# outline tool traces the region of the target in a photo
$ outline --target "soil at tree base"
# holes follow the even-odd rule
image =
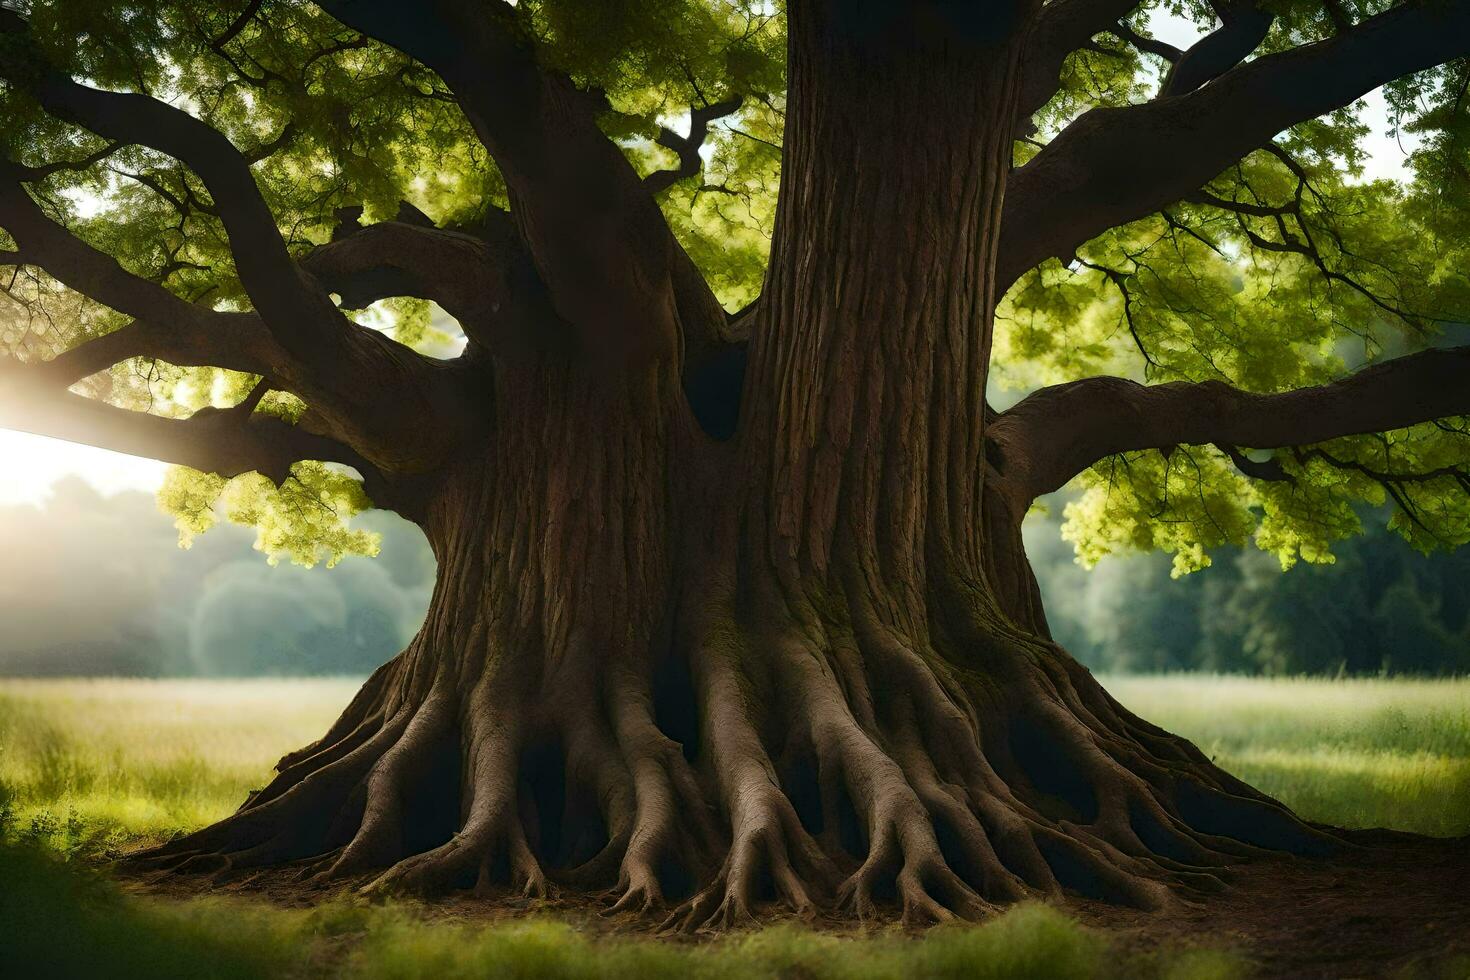
[[[1464,980],[1470,970],[1470,838],[1446,840],[1387,832],[1343,832],[1362,845],[1329,859],[1280,857],[1236,864],[1224,873],[1232,888],[1153,912],[1069,896],[1057,906],[1085,925],[1099,930],[1122,951],[1146,952],[1195,947],[1222,949],[1245,957],[1258,977],[1315,980],[1380,977],[1425,977]],[[660,918],[606,914],[606,906],[582,893],[567,893],[546,902],[513,897],[481,899],[462,891],[416,907],[429,918],[490,924],[516,920],[533,910],[554,915],[591,936],[654,937],[670,942],[709,942],[714,933],[660,932]],[[208,885],[211,894],[230,893],[290,908],[311,908],[338,890],[302,885],[289,869],[273,869]],[[132,874],[123,880],[130,892],[168,899],[196,897],[206,880],[193,876]],[[808,923],[811,928],[857,938],[866,930],[848,920],[818,918]],[[762,910],[762,922],[795,921],[774,907]],[[880,924],[897,922],[896,908],[882,907]]]

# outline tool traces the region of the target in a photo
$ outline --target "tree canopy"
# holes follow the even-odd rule
[[[0,48],[5,162],[0,167],[0,219],[11,254],[0,340],[14,361],[70,389],[59,423],[6,416],[0,421],[189,463],[163,494],[186,535],[207,528],[217,510],[260,529],[266,551],[307,563],[372,550],[372,540],[343,523],[372,496],[372,449],[382,434],[420,425],[422,405],[387,393],[349,426],[334,420],[369,397],[312,383],[304,340],[261,326],[298,297],[282,262],[293,258],[325,284],[373,343],[324,341],[328,357],[391,360],[402,372],[431,371],[466,345],[455,313],[498,296],[494,282],[461,289],[420,281],[421,264],[454,261],[428,227],[473,232],[493,247],[512,197],[502,168],[525,165],[519,152],[487,152],[470,105],[432,69],[432,31],[397,48],[376,41],[376,4],[258,0],[222,5],[37,1],[3,14]],[[1082,397],[1070,383],[1102,374],[1148,382],[1224,383],[1243,393],[1275,394],[1322,384],[1407,353],[1457,343],[1470,313],[1466,258],[1470,210],[1470,41],[1461,4],[1434,0],[1273,0],[1266,2],[1052,0],[1038,16],[1020,97],[1032,120],[1018,129],[999,262],[1006,293],[998,318],[991,394],[1040,389],[1033,398]],[[597,124],[637,169],[668,225],[732,318],[760,295],[781,176],[786,44],[783,4],[737,0],[531,0],[490,10],[597,106]],[[1332,544],[1361,530],[1361,513],[1391,513],[1391,526],[1423,550],[1470,541],[1470,429],[1460,417],[1403,425],[1391,411],[1365,434],[1272,438],[1258,426],[1203,434],[1139,433],[1035,476],[1037,493],[1084,470],[1063,531],[1086,563],[1124,547],[1168,550],[1181,574],[1208,563],[1211,548],[1251,541],[1286,564],[1332,561]],[[1364,179],[1362,93],[1383,85],[1395,132],[1414,137],[1406,182]],[[232,425],[254,412],[254,443],[152,451],[151,436],[112,408],[182,421],[172,433]],[[1148,35],[1152,16],[1189,17],[1204,36],[1185,52]],[[11,366],[0,377],[17,391],[31,376]],[[1025,402],[996,438],[1026,425]],[[276,276],[272,295],[250,281]],[[498,68],[484,84],[515,82]],[[426,357],[394,361],[403,346]]]

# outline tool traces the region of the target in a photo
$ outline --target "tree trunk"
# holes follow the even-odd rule
[[[302,860],[327,879],[372,873],[379,888],[612,888],[618,908],[644,910],[680,898],[675,921],[691,926],[739,923],[765,898],[804,913],[828,905],[865,917],[892,897],[907,921],[979,915],[992,903],[1065,889],[1152,907],[1181,889],[1219,884],[1204,868],[1264,848],[1310,851],[1330,845],[1327,837],[1210,764],[1193,746],[1131,716],[1050,639],[1021,541],[1019,509],[987,457],[985,387],[995,300],[996,247],[1019,75],[1009,26],[941,5],[792,5],[790,85],[783,185],[769,281],[756,317],[737,438],[720,444],[698,430],[680,385],[678,339],[623,354],[548,340],[538,349],[496,355],[495,422],[483,455],[423,480],[423,523],[441,567],[427,623],[408,650],[376,673],[322,740],[282,760],[278,777],[230,819],[165,846],[146,860],[195,868],[240,868]]]

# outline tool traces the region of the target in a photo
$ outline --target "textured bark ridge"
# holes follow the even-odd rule
[[[956,12],[938,27],[886,17],[825,22],[822,4],[794,7],[785,184],[768,288],[754,319],[737,438],[719,443],[701,430],[686,400],[679,338],[695,334],[687,303],[649,299],[650,341],[613,357],[613,345],[553,341],[497,355],[494,415],[482,453],[420,480],[421,521],[441,563],[428,623],[409,649],[378,671],[322,740],[281,760],[278,776],[232,817],[144,856],[147,864],[230,871],[298,861],[309,876],[419,892],[596,890],[620,911],[668,910],[670,925],[724,927],[746,922],[766,902],[809,916],[821,909],[865,918],[892,907],[908,922],[980,916],[995,903],[1064,891],[1151,907],[1221,883],[1212,868],[1263,849],[1322,852],[1335,840],[1215,767],[1193,746],[1130,715],[1050,639],[1018,531],[1029,496],[1008,483],[988,439],[984,387],[996,290],[997,244],[1020,76],[1009,24]]]

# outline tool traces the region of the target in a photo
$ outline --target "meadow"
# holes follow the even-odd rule
[[[941,928],[916,941],[887,931],[856,939],[781,926],[704,945],[599,936],[574,922],[544,915],[486,926],[403,903],[373,904],[342,898],[305,912],[237,898],[164,899],[127,893],[86,870],[98,855],[155,840],[224,816],[265,779],[277,757],[320,734],[357,687],[352,680],[148,681],[144,680],[0,680],[0,833],[8,843],[0,856],[0,960],[53,975],[260,976],[335,974],[358,977],[552,976],[819,977],[958,976],[1224,977],[1244,974],[1247,964],[1203,939],[1201,948],[1119,953],[1109,939],[1042,905],[1023,905],[979,927]],[[1470,680],[1269,679],[1187,676],[1110,678],[1105,683],[1124,704],[1157,723],[1190,737],[1217,762],[1316,820],[1354,827],[1384,826],[1442,836],[1470,835]]]

